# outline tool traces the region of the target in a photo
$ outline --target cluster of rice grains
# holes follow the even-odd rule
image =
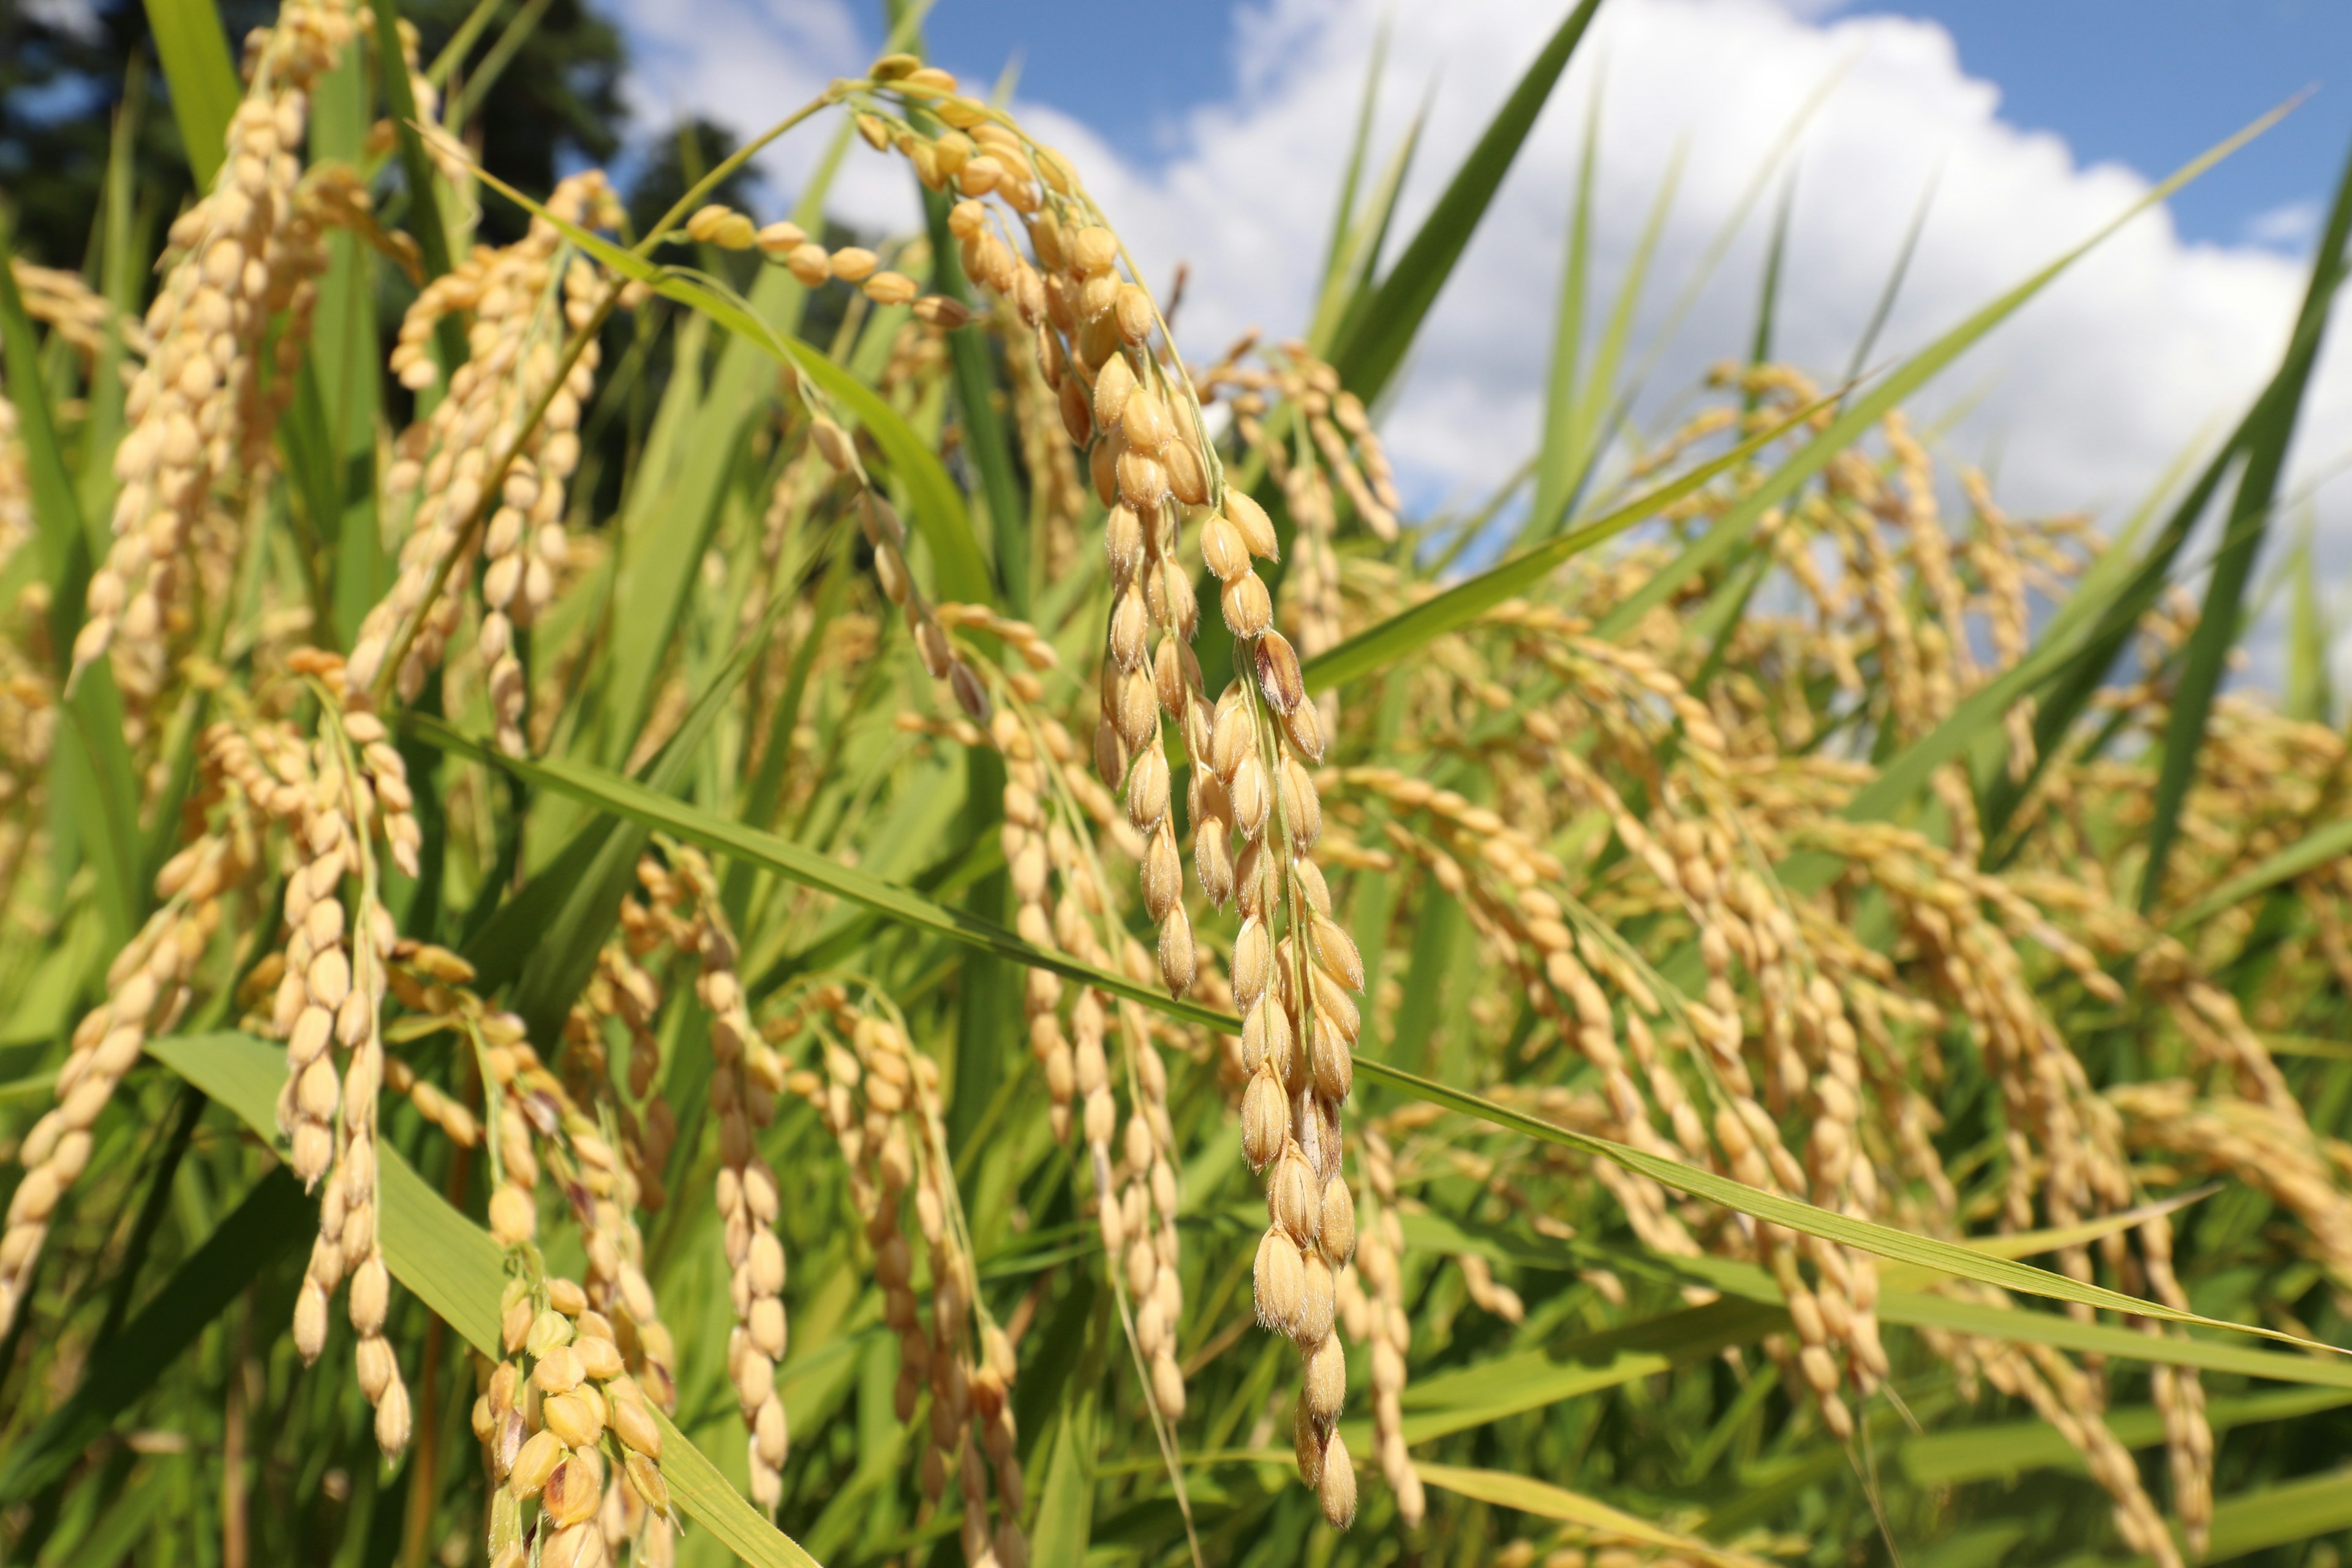
[[[1974,526],[1956,541],[1937,516],[1928,461],[1898,416],[1885,426],[1885,467],[1853,450],[1831,464],[1822,490],[1766,526],[1797,613],[1742,619],[1719,666],[1703,666],[1671,604],[1619,641],[1589,628],[1649,567],[1643,551],[1596,564],[1566,584],[1566,603],[1510,602],[1412,672],[1411,704],[1494,794],[1486,805],[1386,766],[1351,765],[1321,775],[1340,830],[1374,831],[1460,905],[1489,961],[1517,980],[1537,1026],[1490,1094],[1654,1154],[1917,1232],[1961,1237],[1975,1202],[2009,1232],[2085,1223],[2142,1201],[2135,1145],[2254,1183],[2303,1220],[2313,1257],[2341,1279],[2346,1209],[2340,1182],[2254,1030],[2183,946],[2118,907],[2097,863],[2115,852],[2075,829],[2039,838],[2003,873],[1985,869],[1975,793],[1956,766],[1933,781],[1954,841],[1843,815],[1869,771],[1811,745],[1829,719],[1813,691],[1844,691],[1897,742],[1924,735],[2021,655],[2026,585],[2060,590],[2087,555],[2079,523],[2012,523],[1969,481]],[[1646,1246],[1757,1261],[1789,1300],[1794,1335],[1764,1345],[1836,1437],[1854,1432],[1851,1401],[1889,1375],[1874,1311],[1877,1270],[1869,1256],[1672,1196],[1645,1177],[1595,1165]],[[2105,1419],[2106,1367],[2100,1359],[1937,1331],[1924,1338],[1962,1373],[2039,1409],[2084,1453],[2131,1549],[2177,1563],[2180,1546]],[[2055,1025],[2049,993],[2063,984],[2103,1008],[2123,1005],[2117,962],[2215,1074],[2202,1090],[2188,1080],[2097,1090]],[[2294,773],[2295,799],[2342,773],[2342,748],[2242,705],[2220,719],[2270,761],[2218,760],[2197,793],[2217,820],[2248,821],[2252,768]],[[1944,1052],[1967,1040],[1996,1086],[2001,1131],[1990,1194],[1967,1196],[1937,1146]],[[2150,1380],[2171,1457],[2172,1502],[2190,1551],[2200,1549],[2210,1517],[2211,1437],[2194,1372],[2166,1367]],[[2061,1270],[2182,1307],[2168,1220],[2159,1214],[2055,1250]],[[2087,823],[2145,809],[2145,772],[2061,763],[2043,775],[2025,816]],[[2285,840],[2258,831],[2235,843],[2209,833],[2189,886],[2208,888]],[[1801,377],[1773,369],[1744,377],[1759,426],[1814,397]],[[1518,1088],[1561,1046],[1590,1067],[1589,1089]],[[1769,871],[1800,853],[1831,857],[1834,873],[1802,892]],[[2134,690],[2114,703],[2159,728],[2161,697]],[[2327,964],[2331,914],[2294,960]],[[1727,502],[1717,491],[1682,509],[1699,524]],[[2010,714],[2011,742],[2032,740],[2031,709]],[[1472,1004],[1482,1025],[1507,1031],[1509,1013]],[[1953,1283],[1943,1288],[2005,1305],[2000,1291]],[[2305,895],[2333,907],[2334,886]]]
[[[526,685],[516,637],[551,600],[566,555],[565,485],[579,461],[581,406],[593,390],[599,353],[594,330],[620,295],[546,220],[534,218],[524,238],[504,247],[483,247],[423,289],[404,317],[391,365],[404,385],[415,390],[436,384],[442,372],[429,352],[436,325],[453,312],[468,312],[467,358],[449,374],[446,395],[401,435],[385,484],[387,502],[412,513],[394,584],[361,626],[352,659],[355,680],[373,687],[388,668],[401,700],[414,701],[457,628],[479,556],[479,619],[475,637],[500,748],[522,753]],[[549,198],[548,210],[568,222],[607,227],[620,219],[618,202],[602,174],[593,171],[565,179]]]
[[[902,1020],[872,991],[828,980],[802,991],[776,1025],[780,1041],[808,1032],[821,1055],[823,1068],[795,1071],[790,1085],[813,1105],[839,1146],[884,1300],[883,1321],[898,1338],[900,1357],[892,1405],[900,1423],[912,1422],[928,1394],[929,1440],[919,1467],[926,1514],[940,1508],[952,1479],[960,1493],[961,1548],[971,1568],[1024,1568],[1031,1558],[1021,1521],[1026,1494],[1012,1400],[1017,1365],[1013,1341],[991,1315],[979,1289],[975,1257],[947,1149],[936,1063],[909,1047]],[[925,1251],[932,1315],[925,1325],[915,1291],[915,1258],[902,1225],[909,1198]]]
[[[1345,1355],[1335,1323],[1334,1272],[1349,1265],[1355,1245],[1354,1202],[1342,1171],[1341,1107],[1349,1090],[1363,969],[1354,943],[1333,920],[1327,883],[1312,855],[1321,816],[1312,769],[1326,751],[1325,711],[1308,698],[1292,640],[1275,628],[1271,597],[1253,562],[1277,554],[1276,532],[1262,507],[1224,480],[1192,383],[1177,360],[1149,290],[1127,271],[1120,242],[1060,155],[1030,142],[1007,117],[956,92],[952,77],[897,56],[874,67],[877,95],[853,97],[868,143],[903,153],[927,185],[960,195],[949,217],[964,272],[1015,311],[1034,338],[1036,362],[1108,514],[1103,538],[1111,587],[1092,756],[1100,777],[1123,792],[1127,826],[1140,837],[1143,910],[1157,929],[1156,977],[1175,996],[1194,990],[1201,960],[1187,909],[1162,716],[1172,720],[1187,771],[1195,877],[1213,907],[1233,900],[1242,919],[1230,978],[1251,1077],[1242,1108],[1244,1152],[1267,1179],[1268,1228],[1259,1247],[1255,1290],[1261,1321],[1295,1340],[1306,1364],[1294,1429],[1301,1472],[1335,1526],[1351,1522],[1357,1506],[1354,1468],[1335,1426],[1346,1395]],[[1108,1153],[1115,1113],[1100,1068],[1103,1001],[1089,990],[1076,1004],[1070,1088],[1083,1095],[1107,1247],[1124,1268],[1160,1415],[1181,1415],[1183,1385],[1173,1358],[1174,1192],[1163,1073],[1148,1044],[1138,1055],[1137,1103],[1123,1140],[1124,1197]],[[1177,547],[1182,524],[1194,523],[1242,673],[1212,705],[1194,649],[1200,605]],[[1023,919],[1043,924],[1038,824],[1008,811],[1008,856],[1030,856]],[[1053,1078],[1059,1054],[1047,985],[1032,990],[1032,1031]],[[1082,878],[1070,891],[1098,905],[1101,892]],[[1340,417],[1368,434],[1359,405]],[[1161,1243],[1139,1223],[1157,1214]]]
[[[136,721],[161,693],[176,644],[184,644],[202,605],[216,605],[227,593],[247,509],[263,504],[278,418],[291,400],[326,254],[325,227],[340,216],[365,213],[366,196],[343,171],[305,174],[301,160],[311,80],[333,64],[354,33],[354,18],[341,0],[296,0],[247,49],[247,91],[230,120],[226,157],[209,192],[172,224],[165,275],[145,318],[153,350],[130,383],[123,413],[130,425],[114,454],[113,542],[88,586],[88,611],[72,649],[75,674],[112,650],[115,675]]]
[[[55,1201],[89,1158],[89,1128],[152,1034],[167,1030],[190,1005],[193,981],[231,912],[248,995],[267,1002],[261,1026],[286,1041],[288,1074],[277,1108],[291,1168],[321,1198],[318,1231],[294,1312],[294,1342],[307,1361],[325,1348],[331,1293],[348,1279],[348,1317],[358,1342],[359,1383],[374,1410],[375,1436],[388,1456],[404,1448],[412,1427],[407,1395],[385,1328],[390,1280],[378,1234],[376,1138],[379,1092],[387,1074],[380,1022],[393,960],[404,946],[381,898],[386,863],[414,877],[419,837],[403,760],[335,656],[299,647],[264,712],[212,724],[199,745],[200,784],[184,811],[190,840],[158,872],[154,891],[162,906],[111,965],[110,999],[83,1018],[59,1085],[60,1103],[37,1124],[21,1151],[30,1174],[12,1203],[5,1242],[0,1242],[0,1323],[13,1317]],[[277,952],[254,949],[260,900],[273,832],[281,837],[282,933]],[[307,734],[286,716],[305,698],[319,710],[315,732]]]
[[[638,1543],[635,1562],[658,1568],[673,1560],[674,1527],[667,1488],[658,1465],[666,1439],[651,1398],[629,1370],[614,1321],[593,1308],[581,1285],[561,1277],[518,1272],[506,1287],[500,1311],[503,1359],[488,1369],[472,1410],[472,1424],[495,1484],[488,1511],[488,1543],[490,1568],[602,1568],[630,1541]],[[525,1508],[535,1502],[539,1518],[526,1521]]]
[[[738,965],[737,945],[719,901],[719,885],[708,862],[695,850],[672,846],[667,866],[649,858],[640,863],[639,879],[647,894],[649,916],[627,924],[661,928],[672,951],[696,960],[695,994],[707,1016],[711,1062],[710,1112],[717,1124],[719,1159],[714,1189],[735,1317],[728,1345],[728,1375],[748,1429],[748,1464],[753,1500],[772,1513],[781,1500],[782,1471],[789,1446],[785,1415],[775,1387],[775,1367],[786,1350],[787,1328],[782,1299],[786,1260],[774,1229],[782,1201],[775,1173],[757,1152],[757,1136],[773,1119],[776,1094],[785,1086],[782,1060],[753,1028]],[[632,1046],[632,1079],[649,1087],[656,1059],[645,1046]],[[666,1107],[648,1107],[655,1126],[666,1121]],[[643,1164],[658,1170],[656,1151],[648,1151]],[[666,1137],[656,1147],[666,1156]]]

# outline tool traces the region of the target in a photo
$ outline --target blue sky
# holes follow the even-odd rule
[[[2158,178],[2270,108],[2309,87],[2318,89],[2286,121],[2176,199],[2172,206],[2185,238],[2227,243],[2253,240],[2300,251],[2310,224],[2298,233],[2290,215],[2320,213],[2352,141],[2352,0],[1861,0],[1799,6],[1820,16],[1895,15],[1933,19],[1954,36],[1962,69],[2000,88],[2001,117],[2022,128],[2057,132],[2084,162],[2115,160]],[[1172,151],[1183,111],[1229,92],[1234,69],[1234,0],[1186,0],[1182,7],[1100,4],[1100,0],[940,0],[926,25],[932,53],[959,70],[990,79],[1005,65],[1009,39],[1021,50],[1021,90],[1089,122],[1127,156],[1148,163]]]
[[[2178,197],[2172,206],[2186,237],[2223,242],[2276,239],[2263,222],[2297,208],[2320,216],[2352,142],[2352,5],[2344,0],[1943,0],[1906,3],[1844,6],[1840,14],[1885,13],[1930,17],[1953,33],[1963,68],[1999,86],[2003,117],[2021,125],[2055,131],[2086,161],[2116,160],[2158,177],[2247,121],[2306,88],[2317,89],[2284,122]]]

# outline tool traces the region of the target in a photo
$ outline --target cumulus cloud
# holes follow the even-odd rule
[[[1423,499],[1485,489],[1533,450],[1569,205],[1592,94],[1600,94],[1596,283],[1607,300],[1670,163],[1682,167],[1641,321],[1654,331],[1784,132],[1820,97],[1784,169],[1795,187],[1775,350],[1826,377],[1843,370],[1925,192],[1934,191],[1917,252],[1874,360],[1915,349],[2095,230],[2147,192],[2147,175],[2116,164],[2081,165],[2062,140],[2003,121],[1997,89],[1963,73],[1949,36],[1933,23],[1880,16],[1840,17],[1829,0],[1611,0],[1424,331],[1385,426],[1408,479]],[[1161,161],[1134,163],[1051,104],[1022,104],[1024,120],[1071,154],[1155,282],[1192,267],[1182,335],[1209,351],[1246,324],[1293,331],[1306,317],[1364,73],[1383,14],[1394,29],[1382,84],[1382,133],[1391,142],[1418,104],[1430,106],[1404,216],[1415,222],[1561,14],[1559,0],[1390,7],[1361,0],[1262,0],[1235,13],[1229,89],[1188,112]],[[2277,360],[2299,298],[2311,214],[2281,210],[2235,247],[2185,243],[2161,209],[2141,216],[2048,289],[1918,399],[1923,416],[1956,416],[1944,438],[1953,458],[1995,464],[1998,490],[2014,509],[2119,510],[2136,500],[2185,447],[2226,428]],[[838,0],[627,0],[622,16],[644,48],[635,90],[648,111],[692,109],[752,132],[871,49]],[[1770,201],[1759,205],[1660,362],[1644,410],[1655,417],[1749,336]],[[2332,352],[2306,412],[2297,468],[2315,474],[2352,444],[2352,363]],[[860,152],[835,200],[845,217],[878,227],[907,224],[914,212],[902,172]],[[2352,505],[2322,489],[2322,559],[2336,576],[2352,559]],[[817,142],[804,139],[772,164],[788,189],[810,163]],[[2200,130],[2217,141],[2236,128],[2217,119]]]
[[[2320,203],[2315,198],[2284,203],[2255,215],[2245,224],[2245,237],[2252,243],[2296,251],[2309,247],[2318,237],[2323,216]]]

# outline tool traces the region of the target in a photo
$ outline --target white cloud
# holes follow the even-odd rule
[[[1385,429],[1409,479],[1423,496],[1488,487],[1527,458],[1535,439],[1564,226],[1591,92],[1602,90],[1597,287],[1608,300],[1675,148],[1687,152],[1643,318],[1654,327],[1751,184],[1760,159],[1824,80],[1837,81],[1801,138],[1777,352],[1827,377],[1842,372],[1922,194],[1934,181],[1935,199],[1902,295],[1873,358],[1913,350],[2087,236],[2147,192],[2147,178],[2116,164],[2080,167],[2063,141],[2003,122],[1996,88],[1963,75],[1950,37],[1932,23],[1886,16],[1836,17],[1832,0],[1610,0],[1427,326]],[[1434,87],[1402,232],[1419,218],[1561,13],[1560,0],[1392,7],[1364,0],[1262,0],[1237,15],[1231,90],[1187,115],[1165,161],[1139,167],[1050,105],[1023,104],[1024,119],[1070,153],[1155,283],[1191,264],[1182,333],[1197,353],[1249,323],[1287,332],[1304,321],[1375,27],[1391,18],[1381,127],[1388,139]],[[2163,211],[2143,215],[2051,288],[1917,399],[1921,415],[1970,403],[1948,441],[1963,460],[1999,453],[1999,492],[2014,510],[2122,510],[2188,445],[2235,418],[2277,359],[2302,289],[2301,265],[2278,250],[2303,216],[2281,210],[2238,247],[2184,244]],[[868,48],[838,0],[630,0],[623,16],[645,49],[635,89],[648,110],[691,107],[751,132],[863,60]],[[1769,201],[1760,205],[1653,381],[1663,401],[1748,339]],[[2352,365],[2329,354],[2305,419],[2302,466],[2318,468],[2352,440]],[[835,205],[853,222],[903,225],[913,213],[903,173],[859,151]],[[2323,555],[2335,576],[2352,560],[2352,513],[2338,488],[2322,493]],[[772,165],[788,187],[807,166],[820,138],[803,137]],[[2217,118],[2199,130],[2216,141],[2235,128]]]
[[[2317,238],[2323,216],[2319,202],[2315,198],[2285,203],[2253,216],[2244,226],[2245,239],[2255,244],[2298,253],[2311,246]]]

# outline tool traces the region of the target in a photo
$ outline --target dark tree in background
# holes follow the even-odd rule
[[[89,247],[115,118],[128,81],[139,94],[136,188],[142,216],[167,223],[186,199],[190,177],[142,6],[138,0],[0,0],[0,188],[15,214],[18,251],[51,266],[79,267]],[[488,168],[526,190],[543,191],[568,169],[611,161],[620,149],[625,110],[618,89],[625,59],[618,30],[578,0],[552,0],[478,109],[468,130]],[[413,0],[402,13],[419,28],[424,60],[430,62],[474,9],[474,0]],[[256,0],[224,0],[220,7],[234,55],[246,32],[272,19],[277,7]],[[500,243],[520,234],[523,220],[507,203],[485,203],[484,238]],[[503,0],[470,54],[478,61],[522,5]]]
[[[525,191],[543,194],[565,173],[591,164],[610,165],[620,151],[626,112],[619,89],[626,58],[618,29],[578,0],[554,0],[472,117],[467,138],[477,139],[484,166]],[[474,8],[475,0],[414,0],[402,13],[419,28],[422,59],[432,61]],[[510,204],[496,199],[483,203],[483,238],[504,244],[522,235],[528,219]],[[522,5],[504,2],[471,53],[477,60]],[[463,89],[463,71],[449,82],[452,91]]]
[[[0,184],[15,220],[12,243],[19,253],[47,265],[79,268],[86,257],[105,174],[115,115],[128,80],[145,100],[138,123],[137,188],[147,216],[170,216],[185,201],[190,182],[184,150],[157,72],[144,10],[133,0],[79,6],[50,0],[0,0]]]
[[[630,182],[626,205],[633,230],[643,233],[699,179],[734,153],[740,142],[732,132],[701,117],[690,117],[646,147],[643,161]],[[748,165],[732,173],[706,197],[750,212],[761,212],[764,181],[756,168]]]

